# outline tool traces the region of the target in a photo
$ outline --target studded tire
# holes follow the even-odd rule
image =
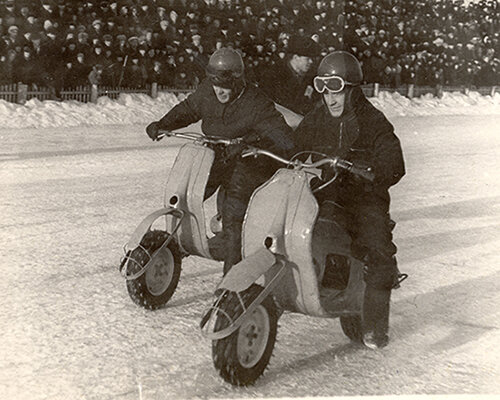
[[[340,321],[341,327],[345,335],[352,341],[358,343],[362,343],[362,321],[361,316],[357,315],[350,315],[348,316],[340,316]]]
[[[168,302],[174,293],[180,277],[182,258],[179,248],[174,239],[154,258],[158,261],[149,267],[144,273],[135,279],[131,280],[127,280],[127,289],[130,297],[134,303],[147,309],[154,310],[161,308]],[[137,262],[129,261],[127,274],[130,276],[138,272],[149,260],[148,252],[151,256],[154,252],[158,251],[170,235],[164,231],[156,230],[148,232],[143,238],[141,242],[141,246],[132,251],[129,257]]]
[[[264,372],[269,362],[276,340],[278,315],[276,307],[272,297],[268,296],[242,325],[228,337],[212,341],[212,355],[215,368],[226,382],[236,386],[245,386],[252,385]],[[223,329],[229,325],[228,317],[234,320],[241,315],[243,308],[236,294],[232,291],[219,305],[220,310],[215,321],[215,331]],[[250,288],[240,294],[247,308],[260,293],[263,287],[253,284]]]

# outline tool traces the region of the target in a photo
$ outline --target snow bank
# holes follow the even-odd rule
[[[29,100],[25,105],[13,104],[0,99],[0,127],[5,128],[67,127],[82,126],[135,124],[145,124],[162,116],[176,104],[183,99],[185,95],[175,95],[171,93],[160,93],[156,100],[147,95],[141,94],[121,94],[117,100],[112,100],[104,96],[99,98],[96,104],[73,101],[58,102],[54,101],[40,101],[36,99]],[[482,96],[476,92],[470,92],[468,96],[458,92],[445,92],[441,99],[437,98],[430,94],[417,98],[409,99],[397,93],[391,93],[381,91],[378,98],[370,98],[371,102],[389,116],[450,115],[477,115],[500,114],[500,94],[496,93],[494,97],[488,96]]]
[[[398,93],[380,92],[378,98],[370,98],[371,102],[388,116],[417,116],[440,115],[483,115],[500,114],[500,93],[495,93],[494,96],[483,96],[476,92],[471,92],[467,95],[459,92],[444,92],[443,97],[439,98],[435,97],[431,94],[427,94],[416,98],[410,99],[403,96]]]

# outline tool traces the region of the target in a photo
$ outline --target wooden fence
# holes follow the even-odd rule
[[[111,99],[117,99],[121,93],[140,93],[147,94],[156,99],[159,92],[182,93],[191,93],[195,88],[189,88],[183,89],[164,87],[154,83],[145,88],[135,89],[119,87],[89,86],[82,86],[70,89],[63,89],[60,94],[60,100],[73,100],[84,103],[91,102],[97,102],[98,97],[102,96],[106,96]],[[396,92],[409,98],[418,97],[429,93],[439,97],[445,92],[451,92],[458,91],[466,94],[470,91],[476,91],[483,95],[494,95],[497,89],[495,86],[491,87],[486,87],[472,88],[453,86],[436,86],[438,87],[406,85],[396,88],[385,87],[378,84],[362,85],[363,92],[369,97],[377,97],[381,91],[392,92]],[[54,92],[47,88],[39,87],[34,90],[27,85],[20,83],[18,84],[0,85],[0,99],[13,103],[23,104],[30,100],[35,98],[41,101],[54,99]]]

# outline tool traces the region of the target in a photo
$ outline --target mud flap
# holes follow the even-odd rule
[[[265,248],[261,248],[260,250],[245,258],[237,264],[233,266],[230,270],[224,277],[218,286],[216,290],[223,289],[229,290],[235,292],[240,292],[250,287],[254,282],[274,265],[277,261],[276,257],[272,252]]]

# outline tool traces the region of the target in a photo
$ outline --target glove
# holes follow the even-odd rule
[[[162,140],[160,139],[162,138],[158,138],[159,134],[159,123],[157,122],[153,122],[146,127],[146,131],[149,137],[154,141]]]

